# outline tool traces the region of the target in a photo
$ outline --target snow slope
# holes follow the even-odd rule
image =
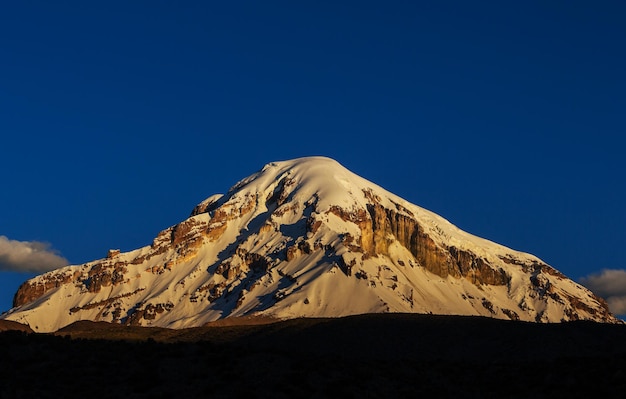
[[[1,318],[30,325],[35,331],[54,331],[77,320],[99,320],[119,323],[176,328],[198,326],[224,317],[261,316],[284,318],[344,315],[379,312],[403,312],[490,316],[497,318],[547,322],[586,319],[607,322],[617,322],[602,300],[532,255],[516,251],[462,231],[440,216],[410,203],[349,171],[334,160],[322,157],[310,157],[266,164],[260,171],[238,182],[225,194],[211,196],[197,206],[188,219],[159,233],[151,245],[126,253],[110,252],[107,258],[50,272],[24,283],[16,295],[15,307]]]

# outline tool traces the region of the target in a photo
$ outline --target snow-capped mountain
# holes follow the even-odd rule
[[[37,332],[54,331],[77,320],[96,320],[135,325],[179,328],[203,325],[222,318],[248,316],[287,318],[347,315],[365,313],[400,312],[487,316],[504,319],[550,322],[584,319],[606,322],[617,322],[603,300],[534,256],[513,250],[462,231],[440,216],[410,203],[349,171],[333,160],[320,156],[267,164],[258,172],[238,182],[224,195],[213,195],[195,207],[189,218],[159,233],[151,245],[129,252],[110,251],[106,258],[49,272],[24,283],[15,295],[13,309],[2,318],[27,324]]]

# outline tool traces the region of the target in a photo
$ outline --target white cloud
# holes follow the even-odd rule
[[[609,306],[609,308],[614,314],[621,315],[626,315],[626,295],[622,296],[612,296],[607,298],[607,302]]]
[[[50,244],[36,241],[21,241],[11,240],[4,236],[0,235],[0,271],[35,272],[44,272],[59,268],[68,264],[67,260],[59,255],[57,251],[51,248]]]
[[[598,295],[604,298],[607,302],[611,311],[616,315],[626,315],[626,270],[620,269],[604,269],[598,274],[592,274],[586,277],[581,278],[581,283]]]

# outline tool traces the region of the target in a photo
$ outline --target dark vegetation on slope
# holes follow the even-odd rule
[[[626,326],[581,322],[557,324],[534,324],[473,317],[383,314],[356,316],[339,319],[302,319],[268,324],[207,327],[179,330],[117,326],[104,323],[78,322],[53,335],[10,331],[0,332],[0,398],[27,397],[123,397],[127,398],[160,397],[355,397],[516,397],[622,397],[626,391]]]

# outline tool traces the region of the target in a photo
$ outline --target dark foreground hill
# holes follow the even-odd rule
[[[8,331],[0,333],[0,382],[0,398],[27,397],[116,397],[132,398],[155,397],[355,397],[432,397],[509,398],[602,397],[624,397],[626,393],[626,326],[583,322],[536,324],[472,317],[379,314],[333,319],[301,319],[267,324],[208,327],[178,330],[118,326],[104,323],[79,322],[53,335]]]
[[[29,326],[25,325],[15,322],[7,320],[0,320],[0,332],[7,331],[14,331],[33,332],[31,328]]]

